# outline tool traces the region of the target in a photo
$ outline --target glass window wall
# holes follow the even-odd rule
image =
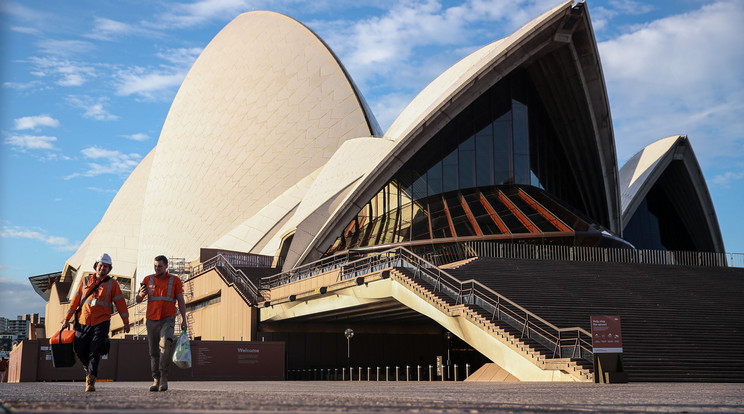
[[[484,234],[500,234],[498,220],[513,233],[525,233],[530,228],[546,232],[557,231],[538,211],[522,214],[514,209],[531,210],[524,201],[510,193],[507,187],[517,185],[534,186],[545,190],[582,212],[582,197],[560,142],[554,131],[551,121],[526,73],[517,71],[502,80],[478,98],[424,145],[393,177],[354,219],[329,251],[347,248],[438,238],[477,236],[479,229]],[[490,203],[493,214],[481,203],[480,194]],[[515,202],[503,204],[502,197],[509,197]],[[469,207],[469,211],[461,206],[464,201]],[[525,217],[533,222],[525,225]]]

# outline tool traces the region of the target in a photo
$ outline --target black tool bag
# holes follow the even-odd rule
[[[67,367],[72,367],[75,363],[74,344],[75,330],[60,330],[59,332],[54,334],[50,339],[53,366],[56,368]]]

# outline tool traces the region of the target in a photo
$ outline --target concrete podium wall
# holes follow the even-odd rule
[[[172,364],[170,369],[169,380],[178,381],[239,380],[243,381],[256,380],[283,380],[285,376],[285,344],[281,342],[217,341],[191,341],[192,367],[188,369],[181,369]],[[78,359],[74,366],[65,368],[54,368],[48,339],[23,340],[10,354],[8,382],[63,381],[84,381],[84,374],[82,365]],[[110,353],[100,361],[98,378],[102,380],[125,381],[146,381],[151,379],[147,340],[143,338],[111,339]]]

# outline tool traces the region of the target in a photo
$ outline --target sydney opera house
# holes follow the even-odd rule
[[[236,17],[209,43],[187,74],[171,106],[156,146],[131,173],[99,222],[59,272],[29,278],[47,302],[48,334],[55,331],[72,293],[103,251],[113,256],[113,274],[127,292],[152,271],[153,258],[161,253],[171,258],[170,270],[184,279],[190,335],[205,340],[283,341],[286,345],[287,378],[343,367],[428,366],[444,355],[446,369],[478,371],[483,380],[522,381],[591,381],[594,369],[589,321],[591,315],[621,315],[626,372],[630,381],[697,380],[744,381],[741,320],[727,319],[744,311],[734,292],[741,292],[744,273],[728,264],[711,196],[687,136],[670,136],[644,147],[621,168],[618,163],[610,108],[598,49],[586,3],[567,1],[511,34],[468,55],[433,80],[405,108],[386,131],[382,131],[349,74],[325,42],[300,22],[274,12],[249,12]],[[143,311],[132,303],[134,334],[144,331]],[[120,319],[112,318],[113,337],[124,337]],[[725,358],[716,347],[737,344]]]

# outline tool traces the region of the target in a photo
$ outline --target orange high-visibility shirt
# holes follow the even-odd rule
[[[166,271],[166,277],[160,278],[153,274],[146,277],[143,281],[147,289],[148,295],[146,318],[149,320],[161,320],[167,317],[176,316],[176,310],[177,296],[183,293],[183,287],[182,282],[179,277],[174,276]]]
[[[78,323],[85,325],[96,325],[106,321],[110,320],[115,306],[126,326],[129,322],[129,315],[125,297],[118,283],[112,278],[108,277],[95,291],[88,296],[79,314]],[[85,278],[81,283],[72,301],[65,317],[66,320],[73,318],[75,311],[83,298],[96,284],[95,273]]]

